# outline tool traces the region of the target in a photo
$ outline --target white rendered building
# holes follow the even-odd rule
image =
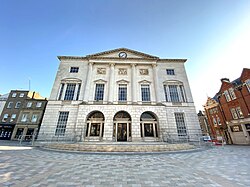
[[[184,65],[187,59],[163,59],[136,51],[124,48],[120,48],[113,50],[107,51],[83,57],[75,56],[59,56],[60,64],[46,109],[40,131],[39,137],[41,140],[45,136],[53,138],[67,137],[72,138],[76,138],[81,141],[162,141],[168,138],[186,138],[191,139],[200,135],[200,128]]]

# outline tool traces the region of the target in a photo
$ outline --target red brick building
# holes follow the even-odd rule
[[[213,98],[209,98],[204,106],[206,114],[208,118],[208,122],[211,128],[212,133],[211,136],[217,139],[222,136],[227,143],[238,144],[250,144],[250,69],[244,68],[240,77],[232,82],[225,78],[221,79],[221,86],[219,91]]]

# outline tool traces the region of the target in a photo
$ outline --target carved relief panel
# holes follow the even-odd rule
[[[140,74],[141,75],[148,75],[149,74],[148,69],[141,69],[139,70]]]
[[[120,75],[127,75],[127,69],[125,68],[119,68],[118,73]]]
[[[106,74],[106,68],[97,68],[97,74]]]

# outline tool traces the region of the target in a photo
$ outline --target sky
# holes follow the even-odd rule
[[[185,66],[197,112],[202,110],[208,96],[212,97],[219,91],[221,84],[220,79],[225,77],[233,80],[240,77],[243,68],[250,68],[250,0],[244,0],[115,0],[27,0],[23,1],[17,0],[0,0],[0,94],[4,94],[16,89],[31,90],[37,91],[44,97],[49,98],[59,64],[58,56],[82,56],[123,47],[138,51],[162,58],[183,58],[188,59]]]

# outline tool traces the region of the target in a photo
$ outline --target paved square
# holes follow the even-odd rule
[[[249,186],[250,182],[249,172],[250,173],[250,146],[232,146],[216,147],[202,151],[181,153],[141,154],[96,154],[72,153],[48,151],[37,148],[24,147],[4,144],[0,141],[0,186],[37,187],[43,187],[47,186],[52,187],[75,187],[79,186],[90,187],[110,186],[119,187],[140,187],[159,186],[163,187],[168,186],[203,186],[207,187],[232,186]]]

